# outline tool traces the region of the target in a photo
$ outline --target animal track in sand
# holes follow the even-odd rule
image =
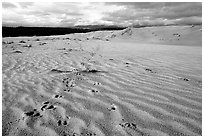
[[[138,129],[136,124],[134,123],[127,122],[123,122],[123,123],[118,124],[123,128],[125,129],[130,129],[137,132],[138,133],[140,133],[138,134],[143,136],[146,134],[144,133],[140,130]],[[123,121],[125,120],[123,119],[122,119]],[[127,131],[128,130],[126,130],[126,131]]]
[[[36,110],[38,109],[34,109],[33,111],[25,112],[24,114],[31,117],[41,117],[40,113]]]
[[[93,132],[87,129],[84,129],[81,133],[82,136],[96,136],[96,133]]]
[[[67,77],[68,78],[64,78],[62,81],[63,84],[65,85],[64,92],[70,92],[72,88],[76,86],[76,82],[75,79],[74,79]]]
[[[96,85],[100,85],[102,84],[98,82],[94,82],[93,86],[94,84],[94,86]]]
[[[51,102],[47,101],[42,104],[44,104],[41,108],[42,111],[47,110],[55,110],[57,108],[53,105],[49,103]]]
[[[97,90],[92,89],[92,90],[87,91],[90,92],[94,94],[98,94],[101,93]]]
[[[112,104],[110,108],[107,109],[110,111],[115,111],[117,108],[117,106],[113,104]]]
[[[64,96],[60,95],[55,95],[54,98],[62,98]]]
[[[68,124],[68,122],[66,120],[62,121],[63,120],[58,120],[57,123],[58,126],[62,126],[60,125],[67,126]]]

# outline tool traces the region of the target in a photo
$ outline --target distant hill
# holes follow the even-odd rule
[[[63,27],[25,27],[21,26],[17,27],[7,27],[3,26],[2,29],[2,36],[5,37],[10,37],[27,36],[43,36],[58,35],[62,35],[74,33],[85,33],[93,31],[106,30],[120,30],[124,29],[124,28],[113,26],[95,26],[89,25],[91,26],[78,26],[66,28],[65,27],[61,28]]]

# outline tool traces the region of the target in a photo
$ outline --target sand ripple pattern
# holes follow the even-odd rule
[[[133,56],[128,54],[124,55],[123,53],[118,55],[110,54],[104,54],[106,50],[111,50],[107,42],[101,42],[101,40],[93,40],[93,42],[88,42],[84,40],[61,38],[40,39],[40,43],[45,43],[47,44],[41,45],[33,40],[32,47],[29,48],[18,45],[18,39],[11,45],[3,45],[2,70],[3,86],[2,103],[3,116],[2,129],[3,135],[52,135],[75,136],[79,135],[86,136],[103,135],[111,136],[116,135],[120,136],[131,135],[147,136],[154,135],[202,135],[202,94],[201,61],[198,55],[194,54],[184,58],[176,58],[176,54],[172,56],[165,55],[158,55],[154,57],[143,56],[138,53]],[[22,53],[18,52],[12,52],[19,49]],[[118,45],[114,41],[112,45]],[[30,43],[25,38],[26,43]],[[9,48],[13,46],[14,49]]]

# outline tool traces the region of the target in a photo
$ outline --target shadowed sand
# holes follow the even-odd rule
[[[121,136],[126,135],[142,135],[146,136],[157,135],[202,135],[202,49],[201,26],[181,26],[177,27],[171,26],[166,27],[128,28],[121,31],[104,31],[92,32],[84,34],[73,34],[61,36],[39,37],[27,37],[3,38],[2,51],[2,76],[3,80],[2,103],[2,129],[3,135],[49,135],[53,136],[58,135],[105,135],[110,136],[117,135]]]

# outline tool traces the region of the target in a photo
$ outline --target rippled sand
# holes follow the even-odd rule
[[[31,37],[3,38],[2,51],[2,76],[3,80],[2,103],[2,129],[3,135],[49,135],[53,136],[58,135],[103,135],[110,136],[117,135],[121,136],[126,135],[142,135],[146,136],[157,135],[202,135],[202,46],[185,46],[185,40],[181,44],[183,45],[167,45],[163,44],[141,43],[118,37],[118,39],[113,39],[105,36],[111,36],[111,32],[102,33],[100,32],[96,38],[93,38],[94,33],[46,37]]]

